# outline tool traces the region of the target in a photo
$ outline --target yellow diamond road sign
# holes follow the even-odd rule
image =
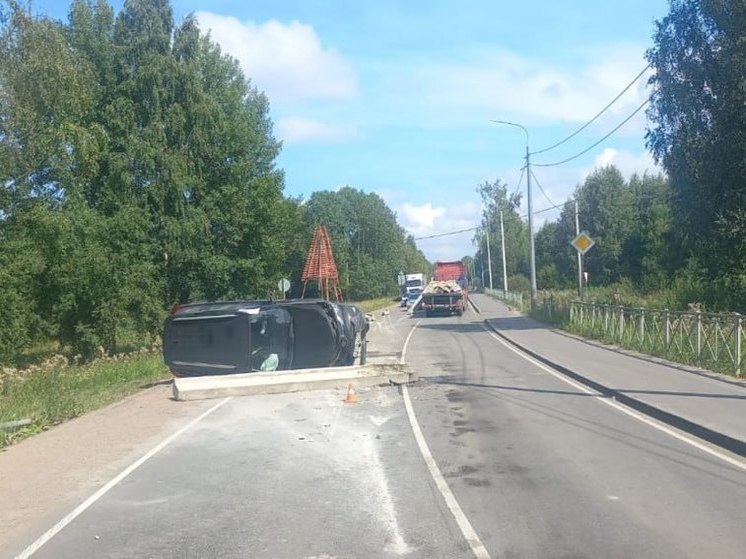
[[[595,242],[586,232],[582,232],[575,238],[571,242],[572,246],[581,254],[585,254],[592,246],[594,246]]]

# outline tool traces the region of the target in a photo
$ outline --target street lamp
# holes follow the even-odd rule
[[[493,287],[492,270],[491,260],[490,239],[490,228],[489,213],[487,216],[487,223],[488,225],[486,233],[486,241],[488,261],[489,279],[489,287],[492,291]]]
[[[533,228],[532,193],[531,180],[529,141],[529,135],[528,131],[523,125],[512,122],[500,120],[491,120],[491,122],[521,128],[526,135],[526,148],[525,152],[526,166],[527,188],[528,221],[529,231],[530,259],[531,306],[532,311],[536,309],[537,299],[537,288],[535,258],[535,250]]]

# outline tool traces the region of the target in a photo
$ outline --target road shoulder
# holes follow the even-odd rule
[[[0,509],[0,557],[12,557],[104,483],[191,417],[196,416],[214,402],[176,402],[172,400],[170,382],[152,387],[109,406],[82,416],[6,448],[0,454],[0,493],[3,497],[3,505]]]

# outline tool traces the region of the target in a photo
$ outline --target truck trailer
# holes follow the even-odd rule
[[[460,316],[465,312],[468,302],[468,284],[465,265],[460,261],[451,261],[447,262],[435,262],[434,278],[423,291],[420,302],[416,307],[422,309],[428,317],[437,314],[456,314]]]

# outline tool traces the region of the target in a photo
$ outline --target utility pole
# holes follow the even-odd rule
[[[503,212],[501,209],[499,213],[500,217],[501,246],[502,254],[502,261],[503,283],[503,291],[506,292],[508,291],[508,286],[506,266],[506,261],[505,240],[504,231]]]
[[[530,156],[528,141],[528,133],[526,133],[527,138],[526,151],[526,166],[527,188],[528,222],[529,230],[530,252],[531,309],[535,312],[537,304],[537,284],[536,275],[535,252],[532,203],[532,192],[531,179]]]
[[[487,241],[488,268],[489,278],[489,289],[493,289],[492,271],[491,260],[490,239],[489,216],[488,218],[488,224],[486,241]]]
[[[581,253],[578,249],[577,254],[578,282],[578,295],[582,300],[583,296],[583,258]],[[575,199],[575,220],[576,236],[580,235],[579,216],[579,212],[578,203]]]
[[[527,195],[530,255],[531,297],[531,307],[532,311],[536,309],[537,301],[537,287],[535,257],[535,249],[533,229],[532,193],[529,142],[529,136],[528,131],[523,125],[512,122],[500,120],[491,120],[491,122],[517,127],[522,129],[526,137],[526,157]]]

